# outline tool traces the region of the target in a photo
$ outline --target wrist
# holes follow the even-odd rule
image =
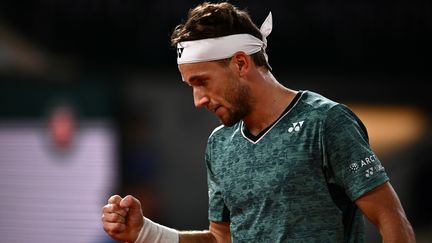
[[[156,223],[145,217],[143,217],[144,221],[144,223],[139,232],[137,238],[134,243],[178,243],[179,241],[179,234],[177,230]]]

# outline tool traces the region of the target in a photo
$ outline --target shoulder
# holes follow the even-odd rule
[[[361,129],[361,130],[366,131],[364,125],[357,115],[347,106],[345,104],[337,102],[322,95],[311,91],[306,90],[301,92],[301,97],[297,105],[301,108],[296,110],[300,113],[304,113],[302,115],[315,120],[321,122],[325,129],[333,130],[335,128],[339,127],[339,129],[345,126],[350,126],[354,125]]]
[[[326,118],[343,117],[357,117],[352,110],[344,104],[338,102],[328,98],[320,94],[310,91],[306,90],[302,92],[302,99],[300,99],[301,104],[303,109],[308,110],[314,110],[318,112]]]
[[[339,103],[328,98],[318,93],[312,91],[306,90],[302,91],[301,92],[301,97],[300,101],[303,106],[309,107],[309,109],[317,109],[323,111],[329,110],[333,107],[339,105]]]
[[[300,91],[300,97],[296,105],[295,104],[296,109],[294,109],[294,113],[303,117],[308,117],[308,119],[312,119],[318,121],[325,121],[328,116],[332,116],[331,113],[339,109],[338,107],[343,105],[322,95],[308,90],[303,90],[305,91]]]

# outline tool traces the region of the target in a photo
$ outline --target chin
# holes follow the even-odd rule
[[[224,126],[231,127],[238,123],[241,120],[239,119],[230,119],[226,120],[220,119],[220,121]]]
[[[241,121],[244,116],[240,113],[234,112],[225,112],[227,113],[219,114],[218,113],[218,117],[220,121],[224,126],[231,127]]]

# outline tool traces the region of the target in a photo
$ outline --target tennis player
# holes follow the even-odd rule
[[[229,3],[224,2],[216,4],[204,3],[191,10],[185,23],[178,25],[172,35],[172,44],[177,47],[177,62],[184,83],[192,87],[195,107],[207,109],[218,117],[223,125],[215,129],[209,137],[205,157],[208,176],[209,205],[208,209],[209,229],[200,231],[179,231],[156,223],[142,215],[140,202],[130,194],[123,198],[117,195],[111,197],[103,210],[102,220],[104,229],[113,239],[125,242],[261,242],[364,242],[364,215],[378,228],[384,242],[415,243],[414,233],[400,202],[379,159],[370,147],[366,129],[359,118],[348,108],[317,93],[306,90],[292,90],[280,84],[272,74],[266,53],[267,37],[272,29],[272,18],[270,14],[259,29],[248,14]]]

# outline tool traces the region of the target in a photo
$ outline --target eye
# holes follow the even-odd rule
[[[201,86],[205,86],[207,83],[207,79],[198,79],[197,81],[197,85]]]
[[[208,79],[206,78],[193,78],[195,79],[191,80],[189,85],[192,86],[206,86],[208,82],[207,83]]]

